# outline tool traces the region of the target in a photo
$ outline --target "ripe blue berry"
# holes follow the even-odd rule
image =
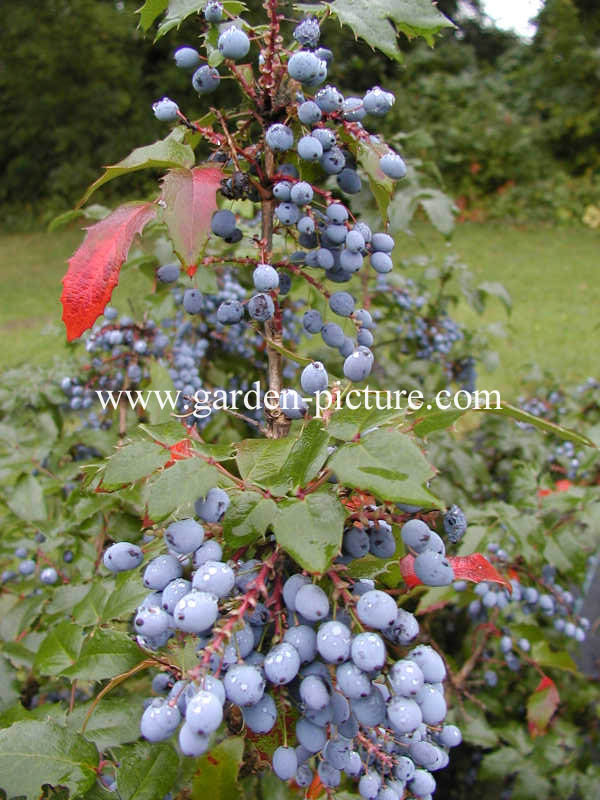
[[[189,70],[195,69],[202,62],[198,51],[190,47],[185,46],[177,49],[174,54],[175,63],[178,68]]]
[[[236,219],[234,213],[226,209],[225,209],[214,212],[211,221],[211,229],[214,234],[222,238],[225,238],[232,235],[236,228]]]
[[[152,107],[156,119],[162,122],[172,122],[177,120],[179,109],[178,105],[173,101],[167,97],[163,97],[162,99],[154,103]]]
[[[317,361],[310,364],[305,367],[301,374],[301,384],[303,391],[309,394],[315,394],[319,391],[326,390],[328,383],[328,374],[323,364]]]
[[[266,143],[272,150],[279,151],[287,151],[293,146],[294,140],[294,136],[292,130],[287,126],[281,123],[277,123],[270,126],[267,130],[265,136]]]
[[[268,294],[260,293],[250,298],[247,306],[250,317],[260,322],[263,322],[273,317],[275,310],[273,301]]]
[[[224,57],[236,61],[244,57],[248,52],[250,48],[250,40],[244,31],[236,27],[229,27],[219,35],[217,47]]]
[[[392,153],[387,153],[380,158],[379,163],[380,168],[385,175],[395,180],[397,180],[405,177],[407,173],[406,165],[403,159],[398,154]]]
[[[119,542],[112,545],[105,551],[103,559],[104,566],[112,572],[119,572],[134,569],[142,563],[143,559],[143,553],[139,547],[128,542]]]
[[[258,264],[253,273],[253,282],[257,291],[262,292],[266,292],[278,288],[279,284],[279,276],[276,270],[271,266],[267,264]]]
[[[200,94],[209,93],[215,91],[218,87],[220,83],[220,75],[217,69],[208,65],[203,65],[195,72],[192,78],[192,83],[194,90]]]
[[[171,550],[181,554],[187,554],[192,552],[199,548],[202,544],[204,539],[204,531],[203,527],[190,517],[170,524],[166,529],[164,535],[167,542]]]

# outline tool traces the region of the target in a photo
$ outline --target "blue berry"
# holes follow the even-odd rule
[[[224,17],[223,4],[218,0],[208,0],[208,1],[204,9],[204,14],[205,18],[208,22],[215,23],[222,21]]]
[[[321,67],[321,59],[311,52],[307,51],[299,51],[291,56],[287,65],[287,69],[290,77],[302,83],[307,83],[316,78],[319,74]]]
[[[253,273],[253,281],[255,289],[260,292],[266,292],[278,288],[279,284],[279,276],[276,270],[271,266],[267,264],[258,264]]]
[[[152,107],[156,119],[162,122],[172,122],[177,121],[179,109],[178,105],[173,101],[167,97],[163,97],[162,99],[154,103]]]
[[[302,47],[316,48],[318,44],[320,36],[320,32],[319,23],[317,19],[313,17],[308,17],[299,23],[294,30],[293,35]]]
[[[267,146],[276,151],[287,151],[294,145],[294,136],[292,130],[287,126],[281,123],[277,123],[270,126],[267,130],[265,135],[265,139]]]
[[[259,293],[250,298],[247,306],[250,317],[258,321],[263,322],[273,317],[275,310],[273,301],[269,295],[264,293]]]
[[[214,234],[222,238],[225,238],[232,235],[236,228],[236,219],[234,213],[226,209],[225,209],[214,212],[211,221],[211,229]]]
[[[321,120],[322,116],[322,112],[318,105],[313,100],[309,100],[302,103],[298,108],[298,117],[301,123],[305,125],[312,126]]]
[[[307,410],[307,406],[300,394],[296,391],[292,389],[283,389],[279,396],[279,405],[284,415],[288,419],[299,419],[303,418]]]
[[[134,569],[142,563],[143,559],[143,553],[139,547],[128,542],[119,542],[112,545],[105,551],[103,559],[104,566],[112,572],[119,572]]]
[[[187,554],[192,552],[199,548],[202,544],[204,539],[204,530],[201,525],[191,518],[187,518],[170,524],[166,529],[164,535],[167,542],[171,550],[181,554]]]
[[[329,85],[318,91],[315,97],[315,102],[323,112],[330,113],[338,111],[342,109],[344,99],[342,95],[334,86]]]
[[[309,394],[315,394],[319,391],[326,390],[328,383],[328,374],[323,364],[317,361],[310,364],[305,367],[301,374],[301,384],[303,391]]]
[[[321,144],[316,138],[311,135],[303,136],[298,142],[297,147],[297,152],[301,159],[309,161],[318,161],[323,154],[323,149]]]
[[[213,594],[201,591],[192,591],[187,594],[176,604],[173,615],[175,620],[175,624],[178,629],[185,632],[199,634],[210,629],[216,620],[218,615],[217,597]]]
[[[218,48],[224,57],[237,61],[247,55],[250,48],[250,40],[244,31],[236,27],[230,27],[221,33],[218,39]]]
[[[174,54],[175,63],[178,68],[189,70],[195,69],[201,62],[200,54],[193,48],[185,46],[177,49]]]
[[[406,165],[403,159],[398,154],[392,153],[387,153],[380,158],[379,162],[379,166],[383,173],[394,180],[397,180],[405,177],[407,173]]]
[[[208,65],[204,65],[197,69],[192,78],[192,83],[194,90],[200,94],[213,92],[217,89],[220,83],[220,75],[217,69]]]

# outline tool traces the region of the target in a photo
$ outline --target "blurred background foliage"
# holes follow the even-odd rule
[[[357,41],[350,54],[336,23],[328,23],[322,39],[337,55],[332,79],[358,93],[378,83],[395,92],[398,99],[382,130],[408,157],[421,159],[444,190],[454,195],[464,219],[581,220],[589,207],[600,207],[600,5],[594,0],[547,0],[537,19],[537,31],[531,43],[489,25],[478,0],[440,0],[439,7],[456,23],[456,29],[441,36],[434,50],[421,42],[400,41],[405,55],[403,63],[390,62]],[[0,136],[0,204],[2,226],[11,230],[32,227],[73,206],[104,165],[117,162],[134,148],[165,136],[165,128],[153,119],[150,103],[167,93],[193,117],[204,109],[190,94],[188,75],[172,69],[172,54],[177,45],[194,43],[194,18],[156,43],[136,28],[136,10],[142,0],[38,0],[35,4],[16,3],[4,17],[0,40],[0,95],[4,99]],[[152,176],[142,173],[109,185],[96,199],[108,203],[151,191]],[[227,103],[225,86],[214,101]],[[259,0],[249,0],[251,10]]]

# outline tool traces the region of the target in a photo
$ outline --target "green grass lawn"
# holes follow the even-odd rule
[[[600,375],[597,352],[600,299],[600,233],[584,228],[544,227],[518,228],[487,224],[466,224],[458,227],[451,246],[472,270],[477,281],[500,281],[507,287],[513,298],[513,315],[507,320],[500,303],[493,303],[483,317],[484,322],[506,321],[507,338],[496,340],[502,366],[492,374],[482,374],[482,387],[500,389],[509,401],[515,399],[519,378],[527,372],[527,366],[534,363],[552,371],[566,383]],[[0,301],[0,330],[4,343],[0,356],[0,367],[4,369],[25,362],[40,363],[67,352],[59,300],[61,288],[60,280],[66,269],[66,261],[81,240],[82,233],[72,229],[51,234],[8,235],[0,237],[0,268],[3,288]],[[419,227],[418,232],[436,252],[443,252],[447,248],[432,230]],[[478,322],[469,309],[459,308],[455,316],[467,323]],[[408,243],[402,236],[402,247],[422,253],[418,243]]]

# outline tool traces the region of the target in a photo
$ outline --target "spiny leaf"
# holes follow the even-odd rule
[[[532,737],[536,737],[545,733],[552,718],[560,702],[560,698],[558,690],[554,682],[549,677],[544,676],[529,699],[527,705],[527,714],[529,731]]]
[[[138,204],[120,206],[106,218],[88,228],[84,242],[69,261],[69,268],[62,281],[63,289],[61,300],[63,307],[63,317],[69,342],[77,338],[86,330],[91,327],[109,302],[113,291],[118,282],[120,269],[126,258],[134,238],[156,214],[156,206],[151,203]]]
[[[179,757],[175,749],[170,743],[164,742],[151,744],[146,742],[141,742],[128,749],[120,759],[120,765],[117,771],[117,788],[121,800],[160,800],[172,789],[176,779],[179,767]]]
[[[198,167],[193,169],[179,169],[168,172],[162,183],[162,204],[164,209],[163,218],[168,228],[175,252],[186,267],[194,267],[198,258],[208,239],[212,215],[217,207],[216,193],[222,178],[221,169],[214,167]]]
[[[434,35],[446,27],[454,27],[451,21],[440,12],[430,0],[336,0],[326,5],[330,13],[337,18],[342,25],[348,25],[353,31],[356,38],[361,38],[374,49],[378,49],[391,58],[400,61],[402,56],[397,43],[398,33],[402,32],[409,38],[420,36],[424,37],[428,44],[433,45]]]
[[[329,494],[319,492],[309,495],[303,500],[286,501],[280,504],[274,522],[274,529],[277,542],[307,571],[320,573],[325,572],[333,559],[340,552],[345,516],[344,508],[336,498]]]
[[[85,740],[82,736],[51,721],[40,722],[27,720],[15,723],[8,728],[0,731],[0,776],[1,786],[8,798],[23,797],[37,800],[44,784],[67,788],[73,797],[82,797],[95,782],[99,756],[95,745]]]
[[[89,187],[77,205],[82,206],[98,188],[117,177],[144,169],[155,168],[162,169],[191,167],[195,161],[193,149],[189,145],[184,143],[185,129],[181,126],[176,128],[164,139],[142,147],[137,148],[117,164],[105,167],[105,173]]]

